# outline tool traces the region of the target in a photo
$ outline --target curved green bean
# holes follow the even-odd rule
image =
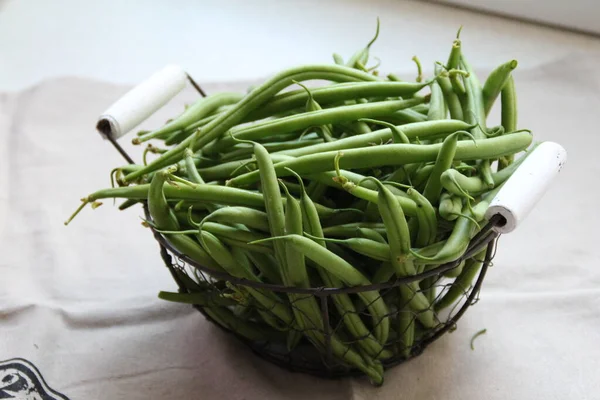
[[[426,162],[435,161],[442,144],[423,145],[405,144],[391,144],[384,146],[373,146],[367,149],[362,148],[344,150],[344,156],[340,161],[340,168],[347,169],[400,165],[418,162]],[[530,134],[525,132],[521,132],[488,139],[475,141],[475,143],[462,141],[458,143],[455,155],[455,160],[468,160],[489,159],[515,153],[524,150],[531,144],[532,138]],[[278,176],[290,176],[286,168],[292,169],[301,175],[333,170],[334,160],[339,152],[336,151],[328,151],[322,153],[299,157],[274,164]],[[258,180],[258,173],[254,171],[233,178],[227,182],[227,186],[240,186],[252,184]]]

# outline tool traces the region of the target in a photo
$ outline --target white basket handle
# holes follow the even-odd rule
[[[497,225],[493,228],[498,233],[508,233],[512,231],[522,222],[544,194],[565,163],[567,158],[566,150],[556,142],[543,142],[532,151],[502,187],[490,203],[485,216],[488,220],[493,216],[498,214],[505,218],[505,223]]]
[[[126,134],[145,120],[163,106],[184,88],[188,76],[181,67],[174,65],[168,65],[132,89],[124,95],[105,111],[99,118],[97,128],[105,138],[116,139]]]

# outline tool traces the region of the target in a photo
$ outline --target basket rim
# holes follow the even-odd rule
[[[203,272],[213,277],[239,285],[261,289],[267,289],[275,292],[325,296],[337,294],[347,294],[389,289],[441,274],[458,266],[462,261],[471,257],[481,251],[490,243],[500,235],[492,227],[502,223],[500,215],[495,215],[488,222],[471,240],[465,252],[457,259],[418,274],[404,277],[398,277],[390,282],[339,288],[331,287],[317,287],[303,288],[253,281],[235,277],[227,273],[208,268],[200,264],[178,250],[170,243],[166,237],[159,232],[149,223],[149,227],[153,233],[155,239],[178,259]],[[147,220],[152,222],[147,203],[143,202],[144,213]]]

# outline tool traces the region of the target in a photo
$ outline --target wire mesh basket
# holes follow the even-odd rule
[[[320,377],[335,378],[365,374],[360,369],[349,367],[333,349],[331,337],[340,336],[344,344],[357,347],[370,348],[359,342],[373,340],[367,336],[350,337],[341,332],[353,317],[369,323],[370,316],[365,304],[359,304],[351,299],[365,292],[376,292],[378,297],[385,298],[388,304],[398,304],[397,308],[388,313],[392,334],[376,356],[385,368],[389,368],[421,354],[426,347],[445,333],[456,328],[456,324],[469,307],[477,302],[479,291],[494,255],[498,235],[491,227],[503,224],[503,218],[499,215],[492,218],[486,226],[473,238],[464,254],[458,259],[414,276],[397,278],[391,282],[354,287],[322,287],[300,288],[249,281],[207,268],[197,263],[174,248],[163,235],[153,229],[154,236],[160,245],[160,254],[178,286],[180,293],[195,294],[195,308],[209,320],[236,337],[252,349],[254,353],[266,360],[292,371],[308,373]],[[255,302],[248,302],[239,295],[248,289],[271,292],[281,296],[295,295],[288,303],[294,312],[304,312],[294,303],[313,300],[318,304],[321,322],[313,321],[314,325],[301,328],[294,323],[288,325],[282,324],[280,332],[260,322],[272,311]],[[431,309],[435,316],[435,324],[427,329],[419,320],[419,313],[410,312],[410,324],[414,324],[416,334],[411,343],[406,343],[401,333],[392,329],[407,311],[398,294],[400,289],[417,282],[432,282],[425,288],[422,284],[419,291],[433,298]],[[309,340],[315,334],[325,337],[325,349],[320,349]],[[295,331],[301,339],[291,349],[287,340]],[[474,270],[470,273],[458,275],[456,269],[465,264]],[[444,308],[440,310],[433,308],[441,303],[446,295],[454,300],[444,302]],[[470,275],[468,281],[446,277]],[[338,299],[342,296],[350,298],[351,304]],[[151,218],[145,206],[146,218]]]
[[[257,355],[286,369],[328,378],[367,374],[369,369],[376,369],[379,376],[386,369],[417,356],[430,344],[447,332],[453,330],[468,308],[477,302],[480,289],[494,255],[498,237],[515,229],[537,202],[565,162],[566,154],[560,145],[548,142],[547,146],[539,146],[511,177],[492,201],[486,213],[487,224],[473,237],[461,257],[442,265],[425,266],[414,275],[387,279],[382,283],[359,286],[348,286],[333,284],[302,288],[245,280],[200,265],[172,246],[166,237],[154,229],[148,207],[144,205],[145,216],[160,247],[161,256],[179,288],[179,293],[162,293],[163,298],[190,303],[208,319],[243,342]],[[97,128],[115,147],[130,164],[134,162],[116,140],[144,120],[182,89],[187,79],[204,96],[200,87],[181,68],[170,66],[129,92],[100,117]],[[418,295],[428,298],[428,308],[417,311],[407,305]],[[386,313],[375,316],[371,309],[379,302],[387,304]],[[274,300],[270,308],[255,299],[267,295]],[[362,368],[358,365],[366,360],[379,360]],[[350,357],[356,357],[360,362],[347,362]],[[317,277],[313,282],[328,282]],[[310,267],[309,272],[316,273],[316,269]],[[345,260],[358,269],[351,260]]]

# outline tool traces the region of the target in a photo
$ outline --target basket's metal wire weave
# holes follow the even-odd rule
[[[239,287],[247,287],[281,293],[314,296],[320,305],[321,316],[326,330],[325,335],[329,339],[342,324],[341,317],[334,326],[330,321],[333,296],[341,294],[354,294],[376,290],[386,295],[393,289],[411,282],[416,282],[432,276],[439,277],[457,266],[464,260],[471,258],[485,250],[485,255],[482,266],[473,284],[463,289],[463,295],[452,307],[446,318],[440,321],[436,327],[427,332],[411,346],[409,357],[397,354],[381,361],[385,368],[390,368],[420,354],[427,346],[447,332],[455,329],[458,321],[472,304],[477,302],[480,289],[495,252],[496,241],[499,235],[491,229],[494,225],[503,223],[501,216],[495,216],[488,223],[471,241],[463,256],[456,260],[445,264],[418,275],[398,278],[386,283],[342,288],[328,287],[301,288],[250,281],[234,277],[225,273],[212,270],[197,263],[174,248],[164,236],[153,229],[153,233],[160,246],[161,257],[178,285],[181,293],[192,292],[181,279],[182,273],[202,284],[210,285],[217,293],[222,294],[223,290],[217,288],[216,282],[228,282]],[[330,344],[325,357],[308,343],[291,350],[279,343],[273,343],[262,340],[251,340],[239,334],[235,330],[216,321],[206,310],[212,305],[208,304],[193,306],[208,319],[224,330],[231,333],[247,345],[262,358],[292,371],[303,372],[322,377],[334,378],[363,374],[357,369],[353,369],[335,360],[331,353]],[[438,298],[450,288],[452,283],[438,285],[439,293]],[[152,220],[145,205],[146,219]],[[198,271],[202,274],[189,273],[189,269]]]
[[[161,257],[179,288],[179,293],[206,293],[205,300],[193,306],[218,327],[232,334],[251,348],[253,352],[264,359],[291,371],[302,372],[325,378],[335,378],[364,374],[358,369],[350,367],[333,355],[331,341],[332,335],[342,335],[343,318],[349,313],[355,313],[363,322],[369,319],[364,305],[341,314],[335,297],[345,295],[351,296],[366,292],[378,291],[381,297],[393,296],[399,286],[435,277],[435,287],[422,289],[436,290],[438,299],[457,282],[443,283],[443,276],[463,262],[485,251],[485,256],[475,280],[466,287],[459,287],[463,294],[450,308],[443,320],[440,313],[437,326],[421,332],[408,350],[398,351],[400,331],[389,340],[385,347],[392,349],[393,355],[380,361],[386,369],[418,356],[427,346],[447,332],[456,328],[456,324],[470,306],[477,302],[480,289],[494,255],[498,234],[492,228],[505,222],[501,216],[495,215],[471,241],[467,249],[460,258],[414,276],[400,277],[385,283],[351,287],[321,287],[301,288],[251,281],[234,277],[226,273],[213,270],[200,265],[174,248],[164,236],[151,227],[154,237],[159,244]],[[232,305],[223,306],[223,302],[232,287],[238,289],[249,288],[275,293],[281,296],[290,295],[303,296],[299,299],[314,297],[319,305],[326,347],[320,351],[307,340],[303,339],[293,348],[289,349],[277,334],[261,332],[265,336],[255,337],[240,333],[236,323],[253,323],[251,315],[257,313],[267,314],[271,311],[254,304],[245,307],[247,321],[242,322],[245,316],[239,315],[233,320],[225,321],[213,311],[218,309],[231,311]],[[108,132],[104,132],[111,143],[129,163],[133,163],[132,159]],[[352,345],[368,338],[347,336],[341,336],[347,344]],[[390,318],[400,318],[400,305],[386,316]],[[199,85],[188,76],[192,86],[203,96],[207,96]],[[147,207],[144,203],[144,212],[147,220],[152,221]],[[281,327],[291,331],[298,327]],[[416,322],[418,315],[413,313],[412,319]],[[97,129],[102,130],[101,120]],[[292,301],[289,306],[295,307]]]

